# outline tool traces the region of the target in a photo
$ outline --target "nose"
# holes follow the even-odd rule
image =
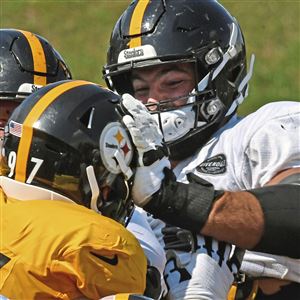
[[[164,107],[166,106],[166,101],[162,101],[167,99],[166,97],[156,98],[149,97],[147,101],[147,108],[151,111],[156,111],[160,110]]]
[[[158,86],[157,86],[154,84],[153,83],[151,87],[150,85],[148,96],[148,101],[146,102],[158,102],[162,100],[165,100],[167,95],[166,94],[163,89]]]
[[[148,107],[149,110],[156,110],[158,105],[160,101],[167,99],[166,96],[158,87],[152,86],[153,87],[149,89],[149,93],[148,96],[147,104],[151,104]]]
[[[148,98],[147,103],[148,105],[148,109],[152,111],[158,110],[157,109],[157,105],[159,102],[159,101],[153,98]]]

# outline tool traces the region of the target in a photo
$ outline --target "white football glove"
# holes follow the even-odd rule
[[[138,165],[135,176],[132,194],[135,204],[142,207],[148,203],[152,195],[158,191],[164,178],[163,170],[166,167],[170,168],[170,162],[166,155],[167,155],[166,147],[164,147],[162,134],[156,121],[144,105],[129,94],[123,94],[121,106],[128,113],[122,119],[130,134],[133,142],[137,150],[138,156]]]
[[[244,251],[224,242],[220,242],[211,238],[198,235],[197,236],[186,230],[176,227],[164,227],[162,231],[167,258],[167,262],[164,274],[169,290],[168,299],[175,300],[195,299],[212,300],[219,299],[225,300],[235,277],[238,273]]]

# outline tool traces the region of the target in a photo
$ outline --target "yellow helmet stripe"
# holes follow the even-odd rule
[[[42,97],[41,97],[28,114],[23,123],[22,134],[18,147],[16,168],[15,179],[18,181],[25,182],[26,178],[26,169],[28,158],[29,153],[32,141],[34,123],[37,121],[50,104],[54,102],[60,95],[69,90],[79,86],[86,85],[92,83],[85,81],[81,81],[72,81],[61,84],[57,86],[52,89]]]
[[[141,29],[143,17],[147,6],[149,4],[150,0],[140,0],[137,4],[135,8],[130,22],[129,35],[137,35],[141,34]],[[132,48],[136,47],[141,46],[141,36],[137,36],[139,37],[132,38],[129,43],[129,48]]]
[[[43,48],[40,41],[37,37],[37,36],[30,32],[20,30],[20,31],[26,38],[30,46],[32,54],[33,59],[34,71],[37,72],[43,73],[47,74],[47,67],[45,55]],[[34,74],[34,84],[43,86],[47,84],[47,77],[45,76],[41,76]]]

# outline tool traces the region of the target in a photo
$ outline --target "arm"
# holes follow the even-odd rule
[[[221,240],[230,241],[242,248],[247,249],[251,249],[262,239],[264,224],[264,217],[262,209],[259,202],[255,197],[255,196],[248,192],[225,192],[221,198],[214,202],[208,216],[207,220],[201,230],[201,233],[205,235],[212,236],[217,239]]]
[[[206,222],[201,231],[202,234],[210,235],[221,240],[231,241],[241,247],[258,251],[284,255],[298,258],[300,254],[299,247],[300,212],[299,199],[300,192],[299,185],[296,185],[300,177],[300,168],[296,168],[283,171],[275,176],[268,184],[269,188],[265,187],[251,191],[243,192],[226,193],[217,201],[213,205]],[[286,185],[280,185],[281,183]]]
[[[177,227],[165,227],[162,231],[164,237],[165,247],[167,255],[167,262],[164,276],[169,290],[168,299],[184,300],[187,299],[201,299],[205,300],[214,299],[223,299],[225,300],[232,283],[237,274],[243,254],[243,252],[236,248],[232,249],[231,245],[223,242],[219,242],[209,237],[197,236],[186,230],[181,229]]]
[[[74,277],[74,284],[77,288],[86,298],[93,299],[98,299],[103,296],[121,293],[143,294],[146,286],[146,259],[142,250],[137,240],[126,228],[110,219],[106,220],[103,216],[90,212],[85,224],[76,231],[81,233],[76,233],[80,238],[75,239],[77,244],[64,254],[64,264],[54,264],[56,272],[71,272],[67,274]]]
[[[198,178],[193,177],[193,181],[188,184],[178,183],[172,175],[168,175],[169,171],[162,183],[161,189],[153,195],[151,200],[143,207],[155,216],[167,222],[192,231],[211,236],[218,240],[222,240],[236,245],[242,248],[299,258],[300,222],[299,223],[300,208],[299,202],[300,185],[296,183],[299,179],[300,169],[295,168],[280,173],[269,182],[269,186],[247,191],[233,192],[215,191],[212,185]]]
[[[215,190],[213,185],[191,174],[190,184],[184,184],[176,181],[174,174],[167,168],[166,157],[162,158],[148,155],[150,149],[154,150],[161,146],[162,137],[161,137],[155,121],[145,122],[151,119],[151,115],[147,111],[138,101],[127,95],[123,101],[123,107],[130,113],[122,119],[128,129],[138,152],[139,166],[136,170],[133,188],[133,199],[137,205],[142,207],[149,212],[168,223],[199,233],[212,236],[217,239],[236,244],[239,247],[294,257],[299,257],[300,224],[298,220],[300,213],[299,198],[300,190],[299,179],[300,169],[290,169],[280,173],[269,182],[270,186],[246,191],[234,192],[219,191]],[[145,165],[146,157],[150,158]]]

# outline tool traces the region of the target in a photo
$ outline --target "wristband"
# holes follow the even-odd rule
[[[188,184],[177,182],[175,176],[171,170],[164,168],[165,178],[162,183],[160,190],[154,194],[149,202],[144,207],[145,210],[169,224],[184,228],[196,233],[199,233],[207,220],[209,214],[213,203],[216,200],[223,194],[223,191],[215,191],[213,185],[206,181],[195,176],[191,176],[192,181]]]
[[[276,185],[264,187],[258,189],[248,190],[248,192],[254,195],[261,205],[264,215],[264,220],[265,224],[264,229],[264,233],[259,243],[251,250],[287,256],[294,258],[299,258],[300,252],[300,226],[299,217],[300,207],[299,203],[300,185],[294,184],[279,184],[281,185]]]

